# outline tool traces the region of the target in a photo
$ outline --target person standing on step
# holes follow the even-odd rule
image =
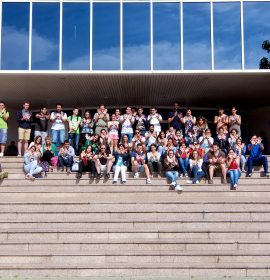
[[[24,152],[26,152],[28,148],[28,141],[30,140],[31,130],[31,124],[33,120],[32,117],[32,112],[29,110],[30,106],[29,102],[24,102],[23,107],[20,111],[18,111],[16,115],[16,119],[18,124],[18,140],[19,138],[18,145],[18,156],[21,156],[22,154],[22,146],[24,146]]]
[[[148,117],[147,116],[147,120],[149,124],[150,125],[154,125],[154,130],[157,134],[157,137],[161,131],[161,122],[163,121],[162,116],[158,113],[156,108],[154,107],[153,106],[150,110],[150,113]]]
[[[218,134],[220,126],[221,127],[223,127],[224,131],[224,132],[227,136],[228,132],[228,127],[229,121],[228,116],[224,113],[224,109],[223,107],[219,107],[218,110],[218,114],[219,115],[215,116],[214,121],[215,126],[216,124],[216,133]]]
[[[6,109],[5,104],[3,101],[0,101],[0,157],[3,157],[4,155],[5,148],[7,140],[8,126],[9,113]]]
[[[74,149],[76,155],[78,155],[78,148],[80,136],[80,126],[82,119],[79,115],[78,117],[79,111],[78,107],[73,109],[73,114],[67,118],[69,127],[68,138],[70,144]]]
[[[121,129],[121,137],[123,140],[123,135],[127,135],[129,143],[133,142],[132,141],[133,135],[134,133],[133,129],[133,125],[135,121],[135,119],[133,115],[132,114],[131,107],[127,107],[126,110],[126,114],[122,115],[120,119]]]
[[[248,172],[248,177],[251,177],[252,175],[252,171],[254,164],[255,166],[259,166],[263,165],[265,174],[268,178],[269,177],[268,168],[268,162],[266,157],[262,155],[262,151],[264,150],[264,145],[263,145],[261,137],[256,137],[258,136],[254,134],[251,139],[250,141],[251,143],[247,145],[247,150],[249,151],[250,155],[248,158],[247,162]]]
[[[181,122],[182,122],[185,128],[185,135],[187,135],[189,130],[191,129],[193,130],[194,125],[195,127],[196,121],[196,117],[192,116],[192,112],[190,108],[187,108],[186,110],[186,114],[182,119],[181,117]]]
[[[51,137],[52,143],[53,143],[59,148],[64,142],[66,138],[66,133],[65,124],[67,120],[67,115],[66,113],[62,111],[62,104],[58,103],[60,104],[56,104],[56,111],[52,112],[50,116],[50,121],[52,122],[51,131]]]
[[[139,130],[141,135],[144,137],[146,133],[148,125],[147,118],[144,114],[143,112],[143,108],[141,107],[139,107],[138,110],[138,112],[136,116],[135,117],[135,126],[136,130]]]
[[[101,104],[97,110],[97,111],[94,115],[94,122],[96,127],[95,129],[95,133],[99,135],[100,135],[102,129],[105,129],[108,133],[108,123],[110,120],[109,113],[108,115],[107,110],[103,104]]]
[[[170,126],[171,127],[173,127],[177,132],[177,130],[182,131],[182,124],[181,120],[183,116],[183,115],[179,110],[180,108],[178,103],[176,101],[173,105],[173,109],[172,112],[169,113],[168,118],[168,122]]]
[[[42,144],[45,144],[45,138],[47,137],[48,123],[50,119],[50,114],[49,114],[46,106],[41,106],[40,108],[40,112],[35,115],[36,120],[35,127],[35,134],[34,132],[35,137],[37,136],[41,136],[42,140]]]
[[[235,106],[233,107],[232,108],[231,112],[232,114],[228,117],[229,131],[230,133],[232,129],[236,129],[238,132],[239,136],[241,136],[241,116],[239,115],[237,115],[237,110]]]
[[[94,126],[94,122],[92,118],[91,119],[91,114],[89,110],[87,110],[84,112],[84,116],[82,120],[81,121],[81,125],[80,123],[81,129],[80,136],[83,148],[85,145],[86,141],[89,137],[93,136],[94,132],[93,128]]]

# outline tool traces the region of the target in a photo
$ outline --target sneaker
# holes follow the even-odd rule
[[[97,173],[97,176],[96,174],[97,179],[100,179],[101,177],[101,173]]]
[[[226,179],[222,179],[222,184],[227,184],[227,180]]]
[[[231,185],[231,190],[236,190],[237,188],[237,184],[236,184],[232,186]]]
[[[179,177],[182,178],[183,178],[183,175],[181,173]]]
[[[63,172],[64,172],[64,168],[61,168],[60,171]]]
[[[71,172],[70,168],[69,170],[68,168],[66,172],[68,173],[66,174],[68,174],[72,173]]]
[[[177,184],[175,188],[175,191],[183,191],[183,188],[179,185]]]
[[[123,186],[124,185],[126,184],[126,181],[123,181],[121,182]]]
[[[134,175],[135,180],[136,179],[139,178],[139,173],[137,171]]]
[[[21,157],[21,154],[18,154],[17,157]]]
[[[146,181],[147,184],[151,184],[151,179],[149,177]]]
[[[194,183],[196,184],[199,184],[200,182],[198,180]]]
[[[208,183],[211,184],[213,184],[213,179],[209,179]]]
[[[265,176],[268,177],[269,177],[269,173],[265,173]]]
[[[187,172],[186,174],[185,172],[184,177],[188,178],[189,177]]]
[[[250,173],[249,172],[248,177],[252,177],[252,173]]]
[[[187,180],[186,183],[189,184],[193,184],[193,181],[191,180]]]
[[[2,153],[0,153],[0,157],[3,157],[5,155]]]
[[[82,173],[77,173],[76,178],[79,179],[82,177]]]
[[[106,179],[109,179],[110,177],[110,173],[106,173],[105,176]]]
[[[112,184],[117,184],[117,181],[113,181]]]

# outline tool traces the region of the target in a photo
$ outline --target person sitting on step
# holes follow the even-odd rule
[[[252,143],[247,145],[247,150],[249,151],[250,155],[247,161],[248,171],[248,177],[251,177],[252,175],[252,171],[253,165],[258,166],[259,166],[263,165],[265,174],[268,178],[269,177],[268,168],[268,162],[266,157],[262,155],[262,151],[264,150],[264,146],[262,142],[262,138],[254,134],[250,141]]]
[[[63,173],[64,169],[64,165],[65,167],[66,165],[67,173],[70,173],[74,159],[75,153],[74,149],[70,144],[68,140],[64,140],[64,145],[60,148],[58,156],[58,160],[60,168],[60,169]]]
[[[151,184],[150,174],[149,169],[147,165],[147,158],[145,152],[144,153],[142,144],[138,144],[135,151],[132,154],[131,159],[132,167],[132,171],[135,172],[134,177],[135,178],[139,178],[139,172],[145,172],[147,178],[146,182],[147,184]]]
[[[227,174],[230,177],[231,189],[235,191],[238,185],[238,179],[239,179],[241,175],[240,166],[240,159],[237,155],[232,148],[230,150],[229,148],[228,155],[226,160],[226,164],[228,169]]]
[[[106,173],[105,176],[106,179],[109,179],[110,175],[110,173],[109,173],[113,164],[113,157],[110,151],[105,144],[101,144],[100,148],[97,152],[93,158],[94,159],[95,165],[97,172],[97,178],[100,179],[101,177],[101,172],[105,172]]]
[[[40,156],[40,153],[36,151],[36,147],[33,143],[32,146],[31,144],[26,152],[25,151],[24,158],[24,170],[26,174],[25,179],[35,179],[34,175],[37,175],[41,173],[43,168],[38,165]]]
[[[209,184],[213,184],[213,178],[215,169],[216,170],[220,170],[222,174],[222,182],[223,184],[227,184],[226,177],[226,170],[225,161],[226,157],[224,152],[222,152],[219,148],[218,143],[215,142],[212,146],[212,149],[207,153],[209,162],[209,175],[210,179],[209,180]]]
[[[81,153],[80,155],[79,168],[76,178],[79,179],[82,177],[82,172],[89,172],[89,176],[93,176],[95,171],[95,164],[93,160],[94,154],[92,150],[92,146],[90,145],[88,145]]]
[[[189,163],[191,171],[191,175],[192,179],[191,180],[187,180],[186,183],[191,184],[199,184],[201,177],[202,179],[205,175],[204,171],[202,169],[203,160],[200,156],[197,150],[193,150]]]

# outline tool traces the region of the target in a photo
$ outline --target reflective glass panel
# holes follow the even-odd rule
[[[3,3],[2,10],[2,39],[1,68],[5,70],[28,70],[29,54],[29,14],[30,8],[29,3]]]
[[[89,70],[90,66],[90,3],[63,3],[63,33],[62,62],[62,70]]]
[[[183,3],[183,29],[184,34],[183,38],[184,42],[184,70],[204,70],[211,69],[211,44],[210,21],[210,3]]]
[[[213,9],[214,27],[214,41],[215,69],[241,69],[241,27],[240,6],[240,2],[235,3],[214,3]]]
[[[180,3],[153,3],[153,23],[154,53],[154,69],[159,70],[180,70]]]
[[[120,4],[116,3],[103,3],[99,4],[95,3],[93,6],[93,70],[120,70]]]
[[[244,36],[245,58],[245,68],[250,69],[259,69],[260,65],[260,61],[264,56],[269,58],[269,54],[262,47],[262,45],[265,40],[270,40],[270,2],[244,2]]]
[[[123,68],[126,70],[150,70],[150,4],[146,3],[142,3],[136,4],[125,3],[123,6]]]
[[[33,3],[32,35],[32,70],[55,70],[59,69],[59,35],[60,13],[60,5],[57,3]]]

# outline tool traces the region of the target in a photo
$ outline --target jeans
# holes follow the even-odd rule
[[[154,167],[156,167],[158,173],[160,174],[162,169],[162,165],[160,161],[154,162],[148,161],[148,167],[151,174],[153,174],[154,170]]]
[[[232,169],[232,170],[227,171],[227,175],[230,177],[231,185],[231,186],[235,186],[233,185],[238,184],[238,180],[241,176],[241,172],[240,171],[236,169]]]
[[[71,170],[73,162],[73,158],[72,156],[68,156],[66,159],[66,157],[64,158],[61,156],[59,156],[58,159],[59,165],[61,169],[65,168],[63,167],[66,166]]]
[[[35,131],[34,134],[35,138],[37,136],[41,136],[42,140],[42,144],[45,144],[45,139],[47,136],[47,132],[45,131]]]
[[[165,174],[167,178],[168,179],[169,179],[171,183],[176,183],[177,179],[178,179],[179,175],[178,171],[170,170],[172,171],[166,171]]]
[[[80,136],[80,134],[73,133],[69,133],[68,135],[68,139],[70,144],[74,149],[76,155],[78,155],[78,147]]]
[[[127,167],[125,165],[121,165],[121,166],[116,165],[114,168],[114,173],[115,171],[113,181],[116,181],[117,182],[119,174],[120,173],[121,173],[122,181],[122,182],[126,182],[126,175]]]
[[[245,167],[246,163],[246,157],[243,155],[240,156],[240,160],[242,171]]]
[[[42,167],[38,166],[38,162],[35,160],[30,163],[26,165],[24,165],[24,170],[27,174],[31,175],[35,175],[41,173],[42,171]]]
[[[189,164],[189,159],[187,158],[184,159],[180,158],[178,159],[179,165],[183,174],[186,174],[187,172],[187,171]]]
[[[205,175],[204,171],[201,170],[200,172],[199,169],[197,165],[196,165],[192,167],[191,173],[192,177],[195,177],[192,180],[193,184],[194,183],[197,181],[201,181],[199,180],[205,176]]]
[[[7,140],[7,134],[8,130],[4,128],[2,129],[0,129],[0,144],[6,144]]]
[[[93,161],[91,160],[89,161],[88,159],[87,164],[88,165],[84,165],[84,162],[82,161],[79,162],[79,169],[78,173],[87,172],[89,172],[94,173],[95,171],[95,165]]]
[[[258,166],[259,166],[263,165],[264,169],[264,172],[267,173],[268,173],[268,165],[267,158],[264,156],[260,156],[262,157],[256,158],[249,157],[247,161],[248,170],[248,174],[251,174],[252,172],[253,165]]]
[[[65,131],[64,129],[60,130],[57,130],[51,129],[51,137],[52,143],[53,143],[58,147],[62,144],[64,143],[65,139]]]

